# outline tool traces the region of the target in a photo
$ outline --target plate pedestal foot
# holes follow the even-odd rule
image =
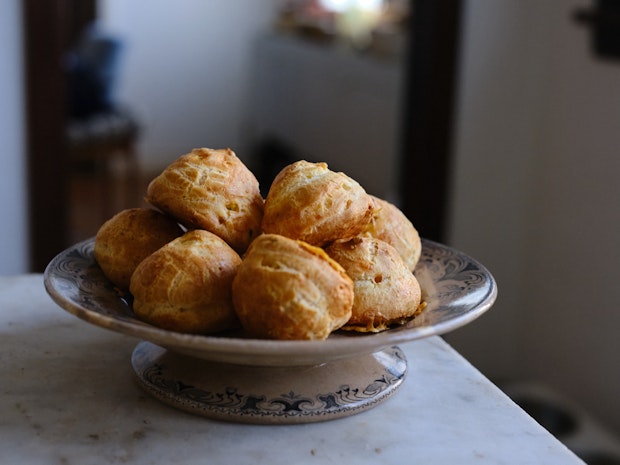
[[[407,371],[407,361],[403,352],[396,346],[386,348],[372,354],[338,360],[314,366],[286,367],[271,367],[236,365],[203,360],[178,354],[143,340],[135,347],[132,357],[132,365],[139,384],[144,390],[159,400],[176,408],[213,419],[243,423],[268,424],[288,424],[318,422],[344,417],[371,409],[392,396],[404,381]]]

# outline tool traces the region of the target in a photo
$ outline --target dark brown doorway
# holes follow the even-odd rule
[[[35,271],[42,271],[54,255],[73,243],[93,236],[104,221],[118,211],[142,204],[136,147],[140,127],[129,113],[118,108],[110,100],[109,85],[121,45],[115,38],[101,34],[95,26],[96,0],[51,0],[47,2],[25,1],[24,6],[24,19],[27,87],[28,149],[31,267]]]
[[[29,240],[32,271],[40,272],[55,255],[67,245],[68,197],[65,142],[66,80],[63,68],[63,62],[67,49],[76,39],[84,25],[95,18],[96,0],[51,0],[43,2],[35,0],[24,0],[23,6],[26,94],[28,176],[30,236]]]
[[[445,241],[449,196],[457,79],[458,75],[460,30],[462,4],[460,0],[441,1],[427,0],[416,0],[410,38],[409,56],[406,63],[408,75],[406,82],[402,135],[401,193],[404,213],[412,220],[422,236],[440,242]]]

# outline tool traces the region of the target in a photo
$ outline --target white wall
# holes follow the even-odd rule
[[[274,35],[261,39],[256,49],[256,81],[251,89],[255,100],[251,119],[255,141],[260,141],[262,137],[276,137],[293,149],[296,156],[312,161],[325,161],[331,169],[345,172],[356,180],[371,194],[398,202],[398,142],[397,138],[400,127],[400,107],[403,75],[403,67],[399,61],[384,61],[371,57],[352,53],[348,50],[334,46],[327,47],[295,38]]]
[[[2,220],[0,227],[0,274],[16,274],[28,271],[28,248],[25,138],[22,56],[21,27],[21,2],[17,0],[9,0],[0,2],[0,139],[2,147],[0,152],[0,213]]]
[[[145,131],[140,144],[140,156],[144,166],[158,169],[195,147],[230,147],[243,159],[244,123],[243,115],[247,108],[249,83],[251,79],[250,60],[254,36],[269,27],[273,17],[274,2],[247,0],[180,0],[173,2],[166,0],[101,0],[100,5],[100,17],[105,27],[125,39],[126,45],[119,91],[120,100],[129,105],[138,114]]]
[[[519,354],[517,326],[528,297],[522,293],[522,284],[530,199],[534,195],[530,171],[538,156],[537,135],[542,92],[537,83],[546,81],[545,48],[536,45],[541,33],[537,10],[531,8],[531,2],[497,1],[470,1],[465,11],[461,64],[462,69],[459,91],[459,111],[455,143],[455,164],[450,243],[473,255],[489,267],[497,280],[500,293],[495,308],[471,328],[454,335],[451,340],[457,342],[461,336],[468,352],[475,354],[476,363],[497,378],[513,376]]]
[[[489,376],[499,379],[530,379],[547,384],[582,404],[620,433],[620,406],[616,397],[620,389],[620,345],[617,333],[620,323],[619,249],[620,227],[620,185],[615,178],[620,171],[620,91],[620,62],[601,62],[590,55],[588,31],[572,22],[571,15],[576,6],[590,3],[567,0],[544,2],[515,0],[469,0],[464,21],[463,61],[456,147],[455,181],[453,190],[450,242],[484,262],[498,279],[499,295],[496,306],[478,322],[446,338]]]
[[[544,140],[545,156],[542,161],[538,181],[540,202],[533,204],[530,241],[532,251],[529,266],[536,271],[536,278],[530,275],[528,286],[536,306],[532,316],[532,328],[524,334],[527,360],[534,376],[543,377],[556,386],[562,386],[569,395],[581,398],[620,431],[620,339],[617,334],[620,327],[620,267],[620,184],[617,177],[620,172],[620,61],[608,62],[595,59],[590,52],[587,31],[566,21],[557,23],[554,47]]]

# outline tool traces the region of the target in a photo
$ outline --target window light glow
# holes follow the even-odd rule
[[[341,13],[351,9],[357,9],[369,11],[380,11],[383,5],[383,0],[320,0],[321,5],[326,9],[334,12]]]

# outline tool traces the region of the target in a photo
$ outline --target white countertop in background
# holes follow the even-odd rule
[[[409,372],[403,385],[392,398],[368,411],[342,419],[319,423],[281,426],[247,425],[218,422],[173,409],[144,393],[134,381],[130,358],[136,339],[90,325],[65,312],[46,295],[41,274],[0,278],[0,464],[78,464],[115,463],[150,464],[192,464],[196,463],[285,465],[337,463],[374,464],[579,464],[583,462],[533,420],[438,336],[401,345],[409,361]]]

